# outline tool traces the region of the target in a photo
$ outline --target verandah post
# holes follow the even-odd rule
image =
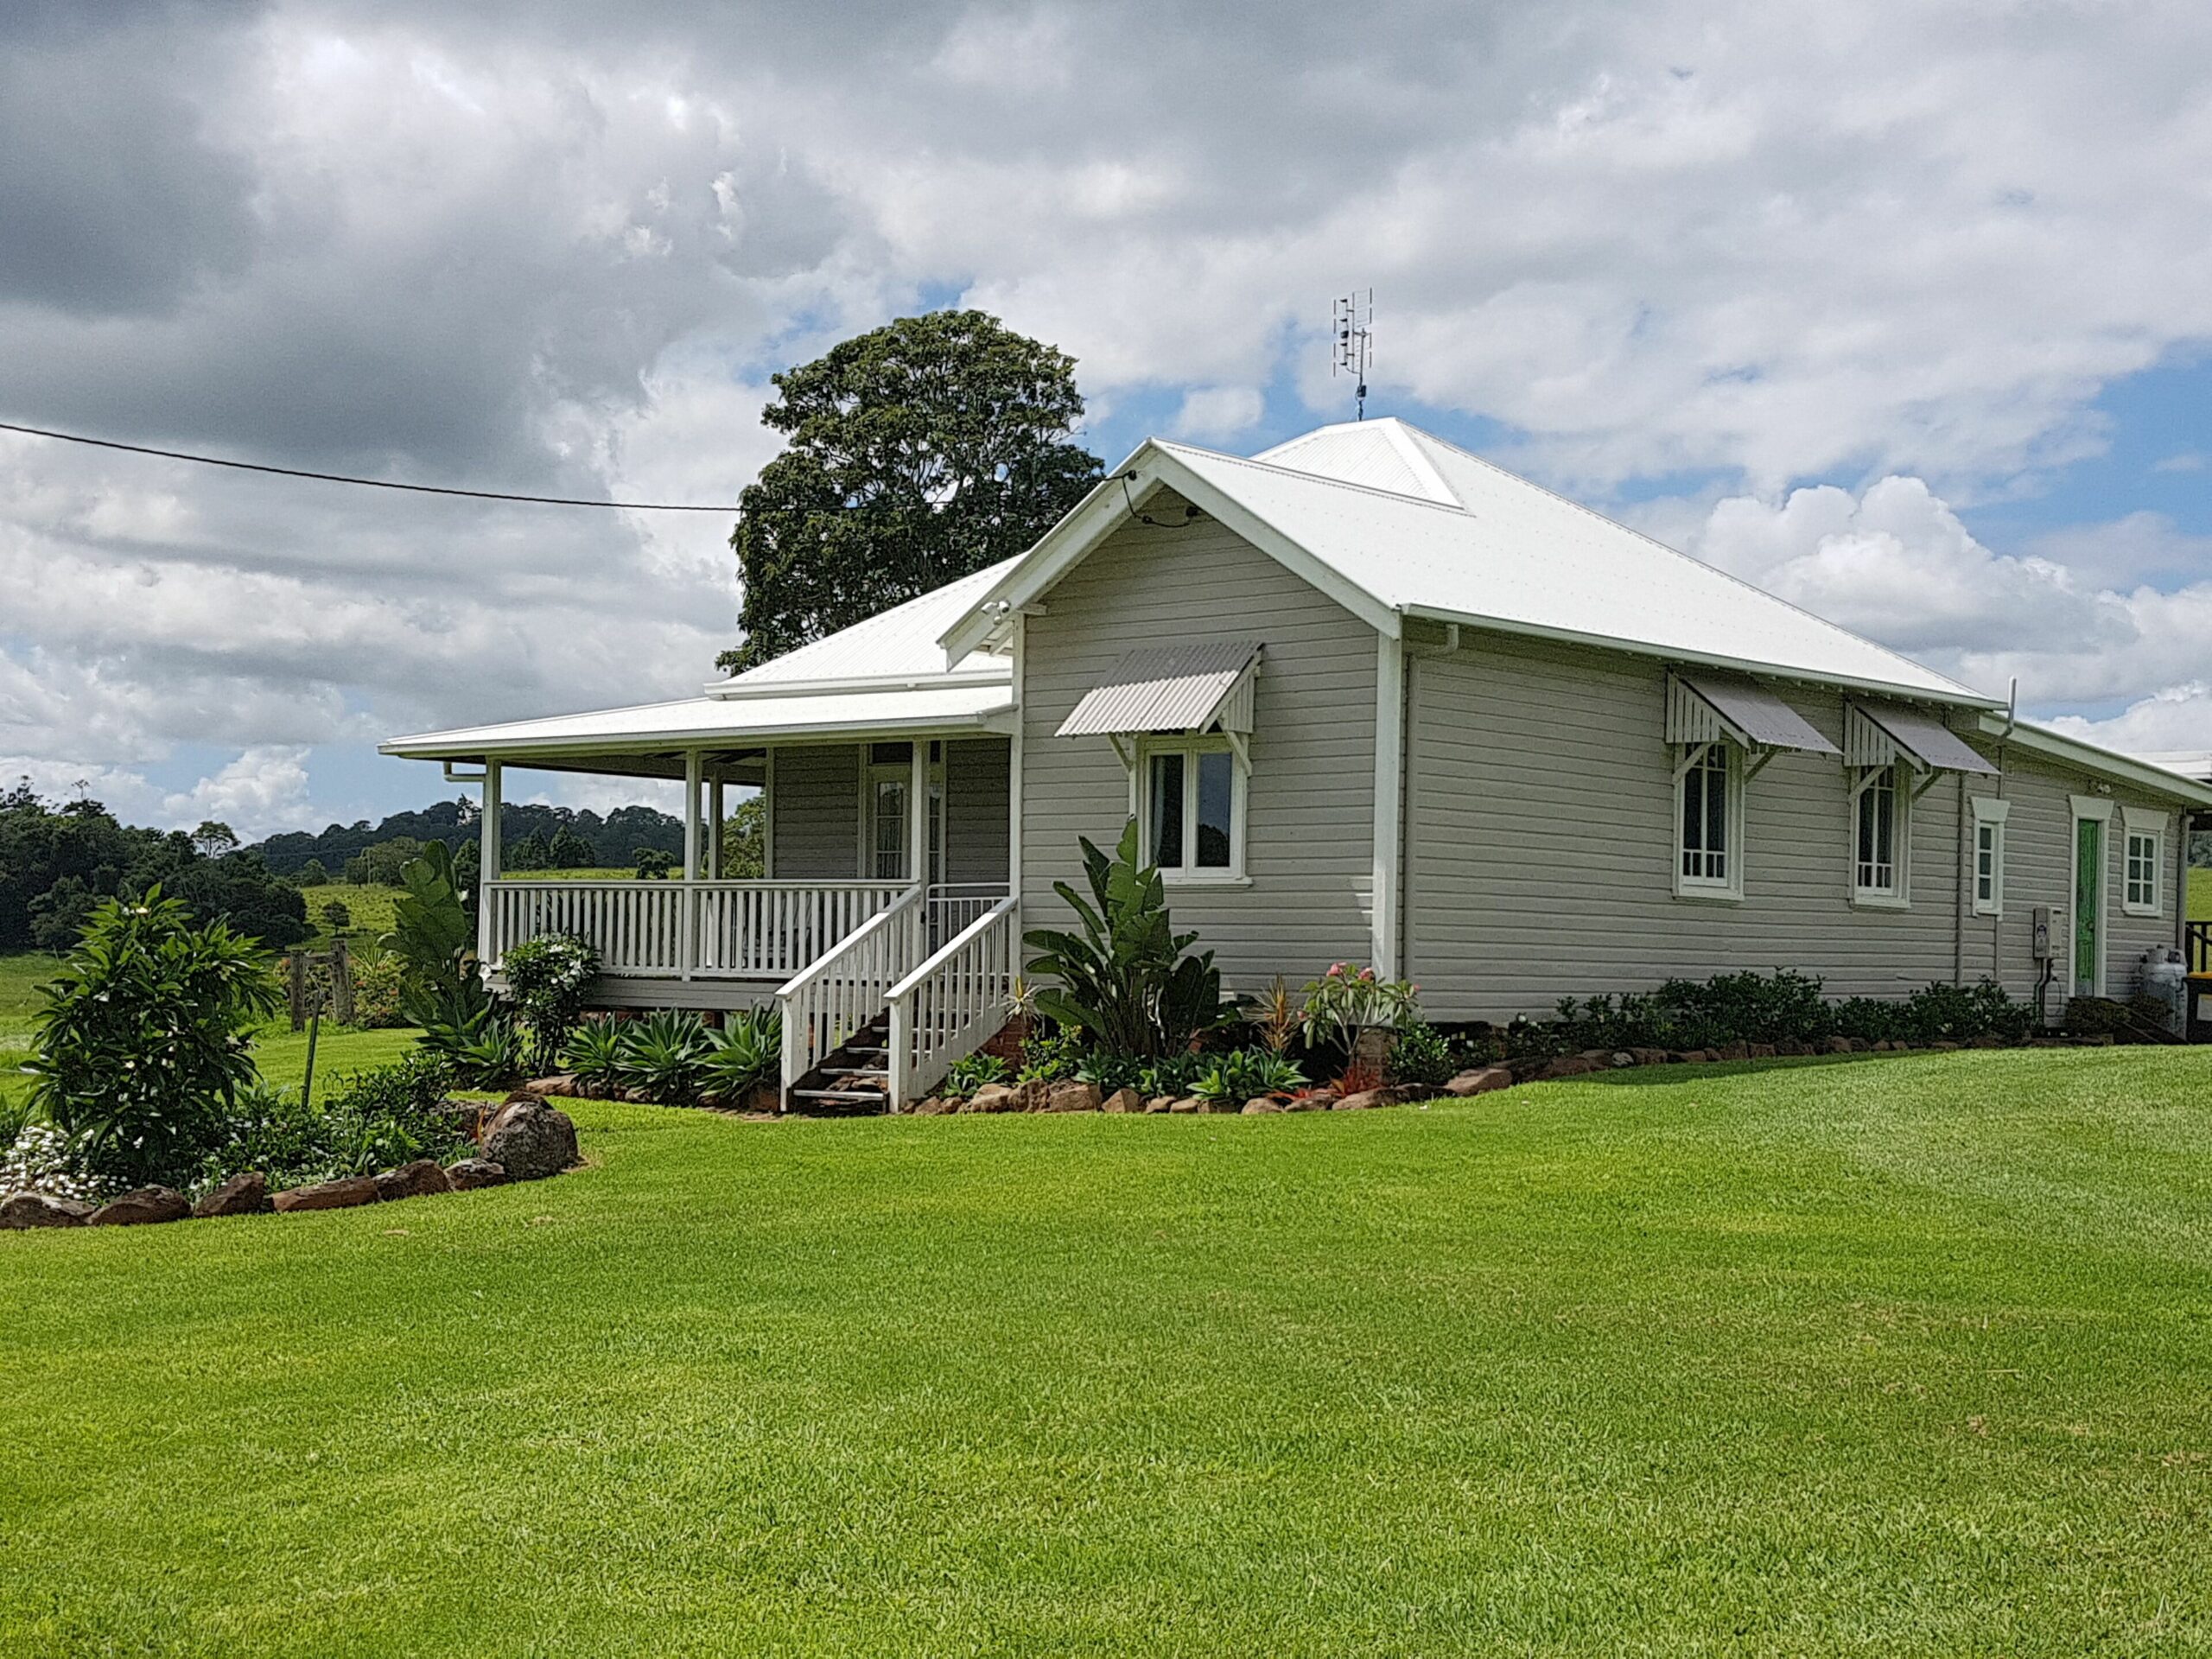
[[[703,753],[695,749],[685,753],[685,801],[683,881],[680,896],[680,975],[685,981],[692,977],[697,953],[697,881],[701,866],[700,832]]]
[[[487,969],[493,960],[495,893],[493,888],[500,878],[502,844],[501,817],[502,765],[499,760],[487,758],[484,764],[482,807],[480,815],[480,849],[477,901],[479,923],[478,958],[480,968]]]

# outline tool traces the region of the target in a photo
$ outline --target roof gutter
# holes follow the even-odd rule
[[[427,734],[390,740],[378,745],[379,753],[397,758],[423,760],[505,758],[529,754],[607,755],[724,747],[731,743],[801,742],[815,740],[877,734],[949,735],[1003,730],[1016,707],[1010,702],[1003,707],[954,717],[934,715],[906,720],[890,718],[775,728],[744,728],[646,731],[596,739],[559,735],[492,740],[460,734]]]
[[[1981,731],[2030,750],[2158,795],[2203,807],[2212,807],[2212,788],[2166,769],[2044,728],[1986,714],[1981,720]]]
[[[1878,695],[1897,700],[1939,702],[1978,710],[2002,710],[2004,702],[1961,688],[1955,693],[1826,672],[1817,673],[1747,658],[1700,652],[1422,605],[1402,606],[1404,614],[1416,619],[1647,657],[1663,661],[1760,674],[1799,683]]]

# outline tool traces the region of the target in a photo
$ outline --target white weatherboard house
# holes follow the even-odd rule
[[[2182,944],[2187,814],[2212,804],[2207,783],[2009,719],[2001,703],[1393,419],[1322,428],[1250,459],[1149,441],[1028,552],[682,701],[402,738],[385,752],[483,768],[481,954],[487,965],[533,932],[573,931],[598,944],[608,1006],[784,1007],[786,1088],[802,1085],[856,1031],[877,1039],[894,1100],[914,1099],[999,1027],[1023,928],[1064,918],[1054,880],[1080,880],[1078,836],[1109,845],[1132,814],[1167,880],[1178,926],[1198,929],[1239,990],[1354,959],[1417,980],[1432,1019],[1497,1020],[1577,997],[1732,969],[1786,967],[1822,976],[1831,995],[1885,995],[1989,976],[2057,1013],[2070,994],[2128,995],[2145,950]],[[684,779],[689,830],[682,878],[667,882],[506,880],[498,865],[501,769],[517,766]],[[766,792],[767,879],[721,880],[711,834],[730,784]]]

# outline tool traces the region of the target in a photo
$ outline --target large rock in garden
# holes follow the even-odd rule
[[[0,1202],[0,1230],[82,1225],[94,1212],[94,1205],[36,1192],[24,1191],[12,1193]]]
[[[375,1179],[365,1176],[344,1178],[278,1192],[273,1198],[274,1209],[280,1213],[354,1207],[376,1202],[378,1195]]]
[[[460,1192],[505,1184],[510,1179],[505,1168],[499,1164],[482,1158],[473,1157],[462,1159],[448,1166],[444,1172],[451,1191]]]
[[[417,1160],[373,1176],[378,1201],[389,1201],[442,1193],[453,1190],[446,1172],[434,1160]]]
[[[1328,1090],[1323,1090],[1309,1094],[1293,1096],[1282,1109],[1288,1112],[1323,1111],[1332,1109],[1338,1103],[1338,1096]]]
[[[1444,1084],[1445,1092],[1453,1096],[1468,1097],[1510,1087],[1514,1082],[1512,1071],[1502,1066],[1489,1066],[1460,1072]]]
[[[207,1218],[271,1211],[272,1206],[264,1177],[259,1172],[244,1172],[232,1176],[204,1196],[192,1208],[194,1217]]]
[[[575,1097],[582,1092],[578,1078],[571,1074],[561,1074],[532,1080],[522,1085],[524,1091],[543,1097]]]
[[[94,1211],[87,1219],[87,1225],[129,1225],[165,1223],[188,1218],[192,1208],[181,1192],[163,1185],[149,1185],[128,1192]]]
[[[1052,1084],[1047,1091],[1041,1109],[1049,1112],[1088,1112],[1101,1110],[1102,1102],[1100,1091],[1096,1084],[1084,1082],[1064,1082]]]
[[[1134,1088],[1123,1088],[1116,1091],[1103,1101],[1100,1109],[1109,1114],[1141,1114],[1147,1108],[1145,1097]]]
[[[578,1162],[578,1146],[575,1126],[566,1114],[531,1096],[509,1101],[488,1126],[482,1139],[482,1156],[504,1166],[512,1179],[526,1180],[552,1176]]]
[[[1281,1103],[1269,1096],[1257,1096],[1247,1101],[1240,1109],[1240,1115],[1262,1115],[1281,1113],[1285,1109]]]
[[[1561,1057],[1553,1059],[1536,1074],[1536,1080],[1542,1081],[1560,1079],[1592,1074],[1600,1069],[1599,1063],[1584,1053]]]
[[[1174,1096],[1162,1095],[1150,1097],[1146,1101],[1143,1109],[1147,1114],[1169,1113],[1174,1104]]]
[[[1206,1102],[1198,1096],[1182,1096],[1171,1102],[1168,1110],[1175,1114],[1192,1114],[1204,1112],[1209,1109]]]

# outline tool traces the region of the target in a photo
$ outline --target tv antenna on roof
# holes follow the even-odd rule
[[[1371,362],[1372,288],[1337,299],[1334,308],[1335,350],[1332,374],[1351,373],[1355,378],[1356,419],[1363,419],[1364,402],[1368,392],[1367,371]]]

